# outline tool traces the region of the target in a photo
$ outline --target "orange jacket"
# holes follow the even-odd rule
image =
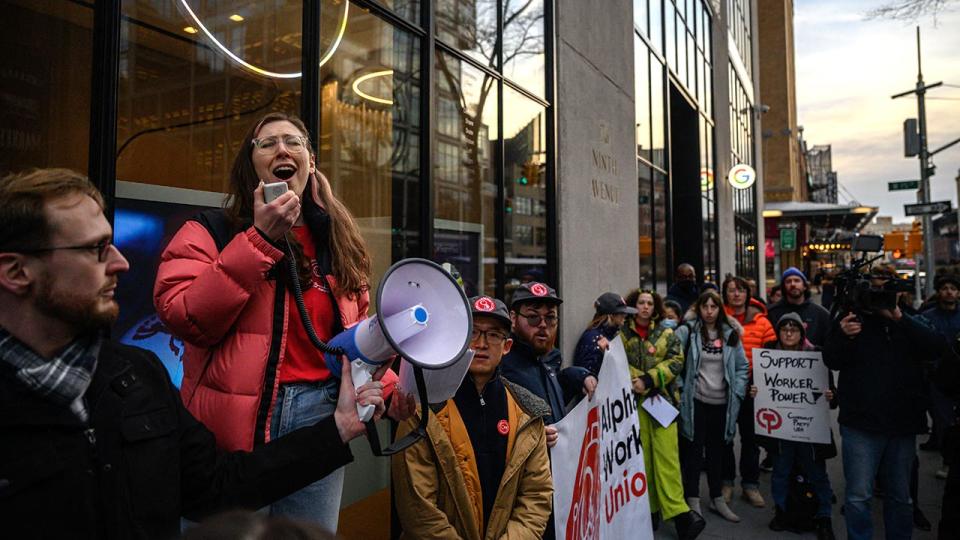
[[[766,308],[759,300],[751,299],[743,315],[737,316],[729,306],[724,306],[727,315],[736,319],[743,328],[742,340],[745,353],[752,373],[752,354],[754,348],[762,348],[765,342],[776,340],[776,333],[772,325],[766,316],[767,312]]]

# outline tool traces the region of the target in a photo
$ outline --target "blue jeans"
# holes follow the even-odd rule
[[[275,405],[271,427],[271,440],[275,439],[298,429],[313,425],[334,413],[339,393],[339,379],[332,378],[327,381],[319,383],[305,383],[287,384],[280,387]],[[290,518],[312,522],[333,533],[337,530],[344,475],[344,469],[340,468],[320,480],[268,506],[270,515],[281,515]]]
[[[771,482],[771,491],[774,502],[780,509],[785,509],[789,487],[789,483],[794,464],[798,467],[804,476],[812,483],[819,502],[816,517],[831,517],[832,512],[831,505],[832,491],[829,479],[826,472],[825,463],[815,459],[815,450],[812,444],[784,440],[779,442],[779,453],[775,454]]]
[[[884,526],[887,539],[910,539],[913,526],[913,511],[909,488],[912,465],[916,455],[916,435],[904,435],[892,436],[864,431],[841,425],[843,469],[846,482],[845,503],[845,516],[848,538],[852,540],[871,539],[873,535],[871,504],[875,479],[879,474],[884,490],[883,508]]]

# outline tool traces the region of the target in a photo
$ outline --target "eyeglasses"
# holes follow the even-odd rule
[[[471,336],[471,341],[478,341],[483,335],[489,345],[501,345],[508,337],[508,336],[500,332],[492,330],[487,331],[474,329]]]
[[[29,254],[49,252],[61,250],[81,250],[92,251],[96,250],[98,262],[102,263],[105,262],[107,255],[112,244],[112,240],[107,239],[91,245],[69,246],[64,246],[40,248],[18,250],[19,253]]]
[[[780,331],[784,333],[800,333],[800,329],[795,326],[789,325],[783,325],[785,326],[781,327]]]
[[[269,155],[276,152],[281,141],[286,149],[291,153],[298,154],[304,150],[307,141],[306,137],[297,135],[285,135],[281,137],[275,136],[270,136],[261,138],[253,139],[252,143],[259,154]]]
[[[524,318],[530,326],[537,327],[543,322],[546,322],[546,326],[551,328],[557,326],[559,317],[552,315],[542,316],[538,314],[528,314],[530,315],[520,314],[520,317]]]

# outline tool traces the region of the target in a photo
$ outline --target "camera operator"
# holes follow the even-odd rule
[[[839,371],[838,394],[844,476],[846,481],[845,515],[848,537],[855,540],[872,538],[873,529],[870,505],[878,472],[884,487],[884,524],[887,538],[909,538],[913,527],[913,508],[909,489],[911,470],[916,454],[916,437],[923,429],[923,360],[941,351],[942,339],[923,319],[906,314],[897,306],[896,275],[886,271],[870,276],[869,287],[861,287],[856,302],[841,311],[825,341],[823,359],[829,368]]]

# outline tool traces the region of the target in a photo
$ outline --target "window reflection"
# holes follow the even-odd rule
[[[467,294],[495,294],[497,256],[496,235],[497,189],[494,157],[499,131],[497,121],[497,80],[468,64],[445,53],[437,51],[437,89],[436,104],[437,130],[434,169],[435,210],[434,259],[439,263],[449,262],[457,268],[462,276]]]
[[[504,25],[503,34],[503,74],[539,97],[545,97],[545,60],[544,39],[545,25],[543,0],[503,0]]]
[[[517,285],[524,282],[545,280],[547,249],[546,192],[546,119],[543,107],[510,88],[504,88],[504,171],[505,197],[508,202],[505,215],[506,297],[510,296]]]
[[[418,25],[420,24],[420,14],[421,4],[420,0],[375,0],[378,2],[391,9],[396,13],[408,21]]]
[[[638,191],[639,225],[638,237],[639,251],[639,265],[640,287],[650,289],[654,284],[654,263],[653,196],[652,169],[642,161],[638,161]]]
[[[321,120],[318,167],[330,179],[333,189],[352,212],[373,255],[372,289],[393,261],[417,254],[419,247],[419,177],[420,119],[418,103],[420,98],[419,41],[409,34],[388,24],[369,12],[351,8],[349,21],[338,49],[321,68]]]
[[[649,100],[650,96],[649,56],[647,47],[639,38],[635,37],[635,89],[636,93],[635,110],[635,121],[637,144],[637,155],[649,161],[651,157],[650,106]]]
[[[497,48],[499,44],[497,25],[497,0],[436,0],[435,23],[437,37],[449,45],[463,52],[477,60],[482,64],[494,69],[498,68]]]
[[[669,199],[667,185],[667,176],[661,171],[653,169],[653,222],[655,262],[655,275],[658,292],[662,295],[666,295],[668,281],[670,277],[670,265],[668,249],[668,231],[667,227],[668,217],[668,203]]]
[[[27,1],[28,0],[0,1],[0,30],[6,41],[5,53],[0,58],[0,92],[4,103],[0,110],[0,173],[35,167],[66,167],[85,172],[88,165],[93,8],[88,6],[57,0]]]
[[[664,91],[664,66],[658,61],[652,59],[650,74],[651,112],[651,134],[652,164],[662,168],[666,168],[665,151],[665,114]]]
[[[252,3],[240,0],[211,3],[183,0],[161,3],[148,0],[124,0],[119,73],[117,163],[117,180],[218,192],[225,192],[230,167],[242,135],[254,119],[268,111],[299,113],[301,45],[300,41],[302,6],[300,1],[276,0]],[[328,51],[347,8],[345,3],[329,0],[323,4],[328,13],[340,12],[341,20],[329,16],[323,27],[329,37]]]

